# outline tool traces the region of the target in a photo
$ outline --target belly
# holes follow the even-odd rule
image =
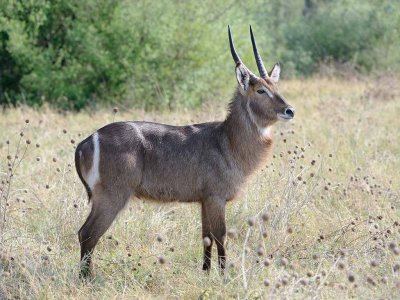
[[[143,199],[161,202],[176,202],[174,201],[183,202],[197,202],[201,201],[202,196],[201,192],[195,190],[191,191],[186,189],[176,189],[171,187],[163,186],[142,186],[137,189],[134,195],[140,199]]]

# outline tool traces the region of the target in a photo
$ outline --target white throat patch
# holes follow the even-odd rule
[[[259,131],[261,136],[265,138],[271,138],[272,136],[272,130],[270,126],[268,127],[259,127],[258,129]]]

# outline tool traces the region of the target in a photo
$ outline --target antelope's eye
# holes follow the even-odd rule
[[[266,93],[266,91],[262,89],[260,89],[256,91],[258,92],[256,93],[262,94]]]

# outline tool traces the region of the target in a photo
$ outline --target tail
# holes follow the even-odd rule
[[[81,166],[80,162],[82,150],[82,145],[86,142],[87,142],[90,137],[84,140],[80,143],[78,145],[75,152],[75,165],[77,173],[86,190],[88,197],[90,203],[90,201],[92,196],[92,192],[88,184],[87,183],[84,179],[81,172]]]

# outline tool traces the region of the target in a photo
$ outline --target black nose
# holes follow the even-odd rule
[[[290,116],[292,119],[294,116],[295,111],[294,108],[290,107],[287,107],[285,110],[285,115]]]

